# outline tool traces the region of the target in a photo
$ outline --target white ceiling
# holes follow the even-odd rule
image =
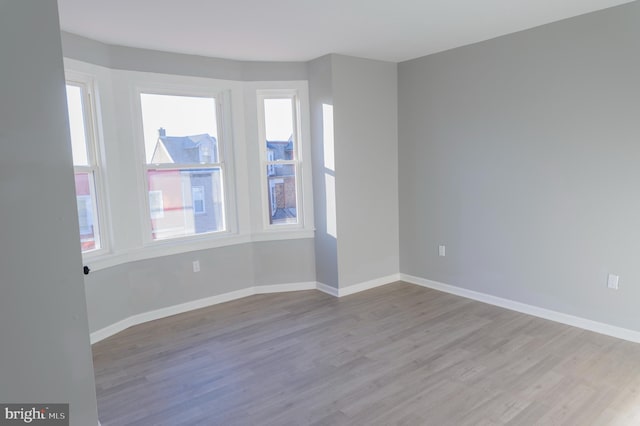
[[[465,45],[631,1],[628,0],[368,0],[63,0],[58,0],[62,30],[111,44],[242,60],[281,61],[305,61],[330,53],[335,53],[398,62]]]

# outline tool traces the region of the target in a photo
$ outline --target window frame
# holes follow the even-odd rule
[[[81,88],[82,107],[85,131],[85,136],[87,155],[87,165],[79,165],[73,164],[74,173],[87,173],[94,192],[95,197],[90,197],[94,214],[97,221],[98,231],[96,240],[98,248],[81,252],[83,259],[90,259],[105,255],[110,252],[110,232],[107,193],[105,189],[103,144],[101,135],[99,131],[100,112],[97,97],[97,90],[94,76],[65,68],[65,91],[67,85]]]
[[[305,219],[303,174],[303,151],[301,113],[301,101],[298,89],[256,89],[259,160],[262,227],[265,232],[273,232],[305,229]],[[292,99],[294,159],[290,160],[280,160],[270,161],[266,141],[265,102],[269,99]],[[295,171],[296,203],[296,213],[297,223],[274,224],[270,223],[270,191],[268,179],[268,170],[278,165],[292,165]]]
[[[131,95],[131,101],[136,138],[134,142],[137,160],[139,197],[140,202],[142,243],[143,247],[157,247],[179,245],[184,243],[223,239],[237,233],[237,226],[235,202],[235,186],[233,176],[234,171],[233,156],[233,142],[231,138],[230,105],[230,95],[228,90],[216,90],[206,85],[194,84],[180,84],[147,82],[143,84],[139,82],[133,88]],[[147,163],[147,156],[144,137],[144,126],[141,97],[142,94],[163,95],[165,96],[215,98],[217,127],[218,163],[192,164],[159,164]],[[214,169],[220,169],[224,221],[225,229],[217,231],[171,237],[154,239],[149,201],[149,195],[148,172],[152,170],[191,170]]]

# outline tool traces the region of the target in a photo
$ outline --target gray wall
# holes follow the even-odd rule
[[[395,274],[399,271],[398,175],[397,92],[397,64],[337,55],[332,55],[335,147],[339,274],[340,288]]]
[[[300,239],[249,243],[192,252],[127,263],[91,273],[86,280],[86,288],[90,330],[94,332],[134,315],[258,285],[280,284],[315,281],[314,244],[312,239]],[[195,259],[200,261],[201,271],[197,273],[192,272],[192,263]]]
[[[640,331],[639,303],[640,297],[640,166],[640,24],[640,6],[637,2],[400,64],[399,69],[400,256],[401,272]],[[606,288],[607,273],[620,274],[620,290],[616,292]],[[438,243],[447,245],[447,257],[438,257]]]
[[[0,7],[0,140],[0,289],[0,401],[20,403],[70,403],[72,425],[97,425],[97,416],[95,390],[84,294],[69,134],[67,121],[64,79],[56,2],[52,0],[35,2],[0,0]]]
[[[323,111],[323,104],[333,105],[332,82],[332,55],[327,55],[312,61],[308,63],[311,128],[312,160],[314,201],[315,241],[315,257],[317,281],[335,288],[339,286],[338,273],[337,242],[335,234],[332,230],[327,228],[327,221],[336,215],[335,206],[331,202],[327,203],[327,199],[336,196],[327,193],[326,179],[335,180],[335,167],[326,167],[324,155]],[[328,187],[329,191],[334,191],[333,187]]]
[[[62,32],[62,39],[64,56],[70,58],[114,69],[182,75],[243,81],[280,81],[307,80],[306,62],[277,62],[241,61],[165,52],[105,44],[70,33]]]
[[[298,240],[268,241],[252,244],[254,281],[255,285],[268,285],[303,282],[316,282],[316,276],[314,250],[314,239],[296,239]]]
[[[314,183],[314,199],[316,230],[316,266],[318,282],[334,287],[341,288],[395,274],[399,271],[397,111],[397,64],[332,54],[309,62],[309,76]],[[323,104],[333,105],[334,139],[333,149],[326,149],[323,131]],[[336,205],[327,202],[331,192]],[[332,151],[333,159],[324,158]],[[333,232],[331,223],[335,223]]]

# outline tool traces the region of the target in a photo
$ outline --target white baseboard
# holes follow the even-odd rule
[[[151,311],[131,316],[94,332],[90,334],[90,339],[91,345],[107,338],[132,326],[178,314],[226,302],[257,294],[284,292],[293,291],[310,290],[316,288],[316,282],[303,282],[297,283],[259,286],[255,286],[235,291],[196,300]]]
[[[316,286],[317,290],[318,290],[325,293],[335,297],[339,297],[339,291],[337,288],[318,282],[317,282]]]
[[[255,294],[261,294],[274,293],[295,291],[310,290],[316,289],[316,282],[315,281],[311,282],[307,282],[284,284],[269,285],[257,286],[253,287],[255,291],[254,295]]]
[[[400,274],[393,274],[387,276],[356,284],[344,287],[338,288],[338,297],[348,296],[349,295],[381,286],[395,282],[400,280]]]
[[[399,278],[403,281],[413,284],[437,290],[500,307],[557,322],[633,342],[640,343],[640,331],[633,330],[615,326],[543,308],[467,289],[401,273]]]
[[[339,288],[336,288],[319,282],[315,285],[318,290],[333,296],[336,297],[342,297],[346,296],[395,282],[400,280],[400,274],[393,274],[387,276],[356,284]]]

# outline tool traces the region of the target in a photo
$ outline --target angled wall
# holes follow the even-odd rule
[[[315,248],[316,280],[321,283],[337,289],[339,285],[338,266],[335,181],[336,175],[334,156],[333,103],[332,69],[333,55],[326,55],[308,63],[310,103],[313,177],[314,214],[316,231],[314,240]]]
[[[398,273],[399,267],[397,121],[397,64],[332,54],[309,62],[309,73],[312,119],[312,133],[316,230],[316,269],[319,282],[339,289],[391,276]]]
[[[333,55],[333,84],[336,186],[339,272],[340,288],[379,279],[399,272],[398,189],[397,81],[397,65],[393,63],[337,55]]]

